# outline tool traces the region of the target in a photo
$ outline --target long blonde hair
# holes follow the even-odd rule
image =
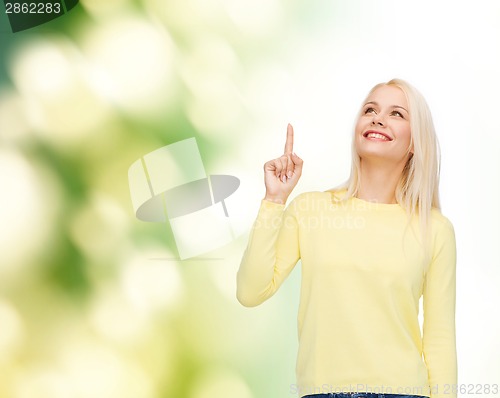
[[[376,84],[369,92],[368,97],[378,88],[385,85],[399,87],[404,93],[408,102],[410,118],[411,138],[408,152],[413,147],[413,155],[410,155],[405,165],[395,191],[396,201],[407,211],[410,220],[417,215],[419,219],[422,242],[425,248],[424,254],[429,255],[430,221],[432,207],[440,210],[439,192],[440,156],[439,146],[430,110],[422,94],[406,81],[399,79],[393,79],[385,83]],[[355,147],[355,134],[352,143],[352,161],[350,177],[347,181],[334,189],[348,189],[343,199],[347,199],[357,195],[360,182],[360,158]]]

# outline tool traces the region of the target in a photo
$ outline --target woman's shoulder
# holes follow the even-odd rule
[[[440,209],[434,208],[432,208],[431,213],[431,222],[433,226],[437,231],[441,231],[450,233],[454,233],[454,228],[453,224],[449,218],[442,213]]]

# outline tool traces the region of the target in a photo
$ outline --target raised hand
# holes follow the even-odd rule
[[[266,194],[264,199],[278,203],[285,204],[288,197],[296,185],[302,173],[303,160],[296,155],[293,151],[293,143],[294,133],[292,125],[288,124],[287,129],[287,136],[283,155],[278,158],[269,161],[264,164],[264,175],[266,190]]]

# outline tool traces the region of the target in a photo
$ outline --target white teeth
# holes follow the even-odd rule
[[[381,134],[377,133],[372,133],[372,132],[366,135],[367,138],[373,138],[382,139],[388,141],[390,140],[385,136]]]

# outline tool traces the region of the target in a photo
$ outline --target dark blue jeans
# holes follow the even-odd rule
[[[307,395],[302,398],[429,398],[426,396],[416,395],[394,394],[389,394],[362,392],[358,392],[354,393],[328,393]]]

